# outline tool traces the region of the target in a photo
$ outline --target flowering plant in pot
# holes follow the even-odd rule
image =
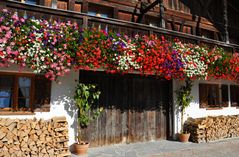
[[[82,139],[81,129],[87,127],[91,121],[95,119],[99,116],[102,111],[102,108],[96,107],[95,106],[96,103],[99,99],[99,97],[101,93],[94,84],[86,84],[80,83],[78,84],[77,85],[75,91],[74,99],[77,107],[78,107],[78,132],[77,143],[74,144],[74,153],[78,155],[86,154],[89,146],[89,142],[85,141],[82,140],[81,137]]]
[[[187,78],[185,81],[185,84],[180,87],[180,88],[175,91],[177,96],[176,102],[177,101],[178,108],[181,112],[181,133],[179,133],[179,140],[182,142],[187,142],[190,136],[190,134],[185,131],[184,128],[184,119],[185,109],[189,106],[191,101],[192,101],[193,97],[191,94],[191,90],[193,85],[193,81]]]

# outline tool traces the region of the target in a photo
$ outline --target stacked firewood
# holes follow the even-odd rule
[[[14,156],[20,157],[24,156],[29,157],[38,157],[69,156],[70,154],[68,147],[68,143],[67,143],[69,139],[68,134],[68,125],[65,117],[55,117],[50,120],[46,121],[41,119],[40,120],[34,119],[26,119],[22,120],[18,119],[0,118],[0,157],[5,156],[3,157]]]
[[[198,118],[194,119],[190,118],[187,120],[184,126],[185,130],[191,134],[190,139],[193,142],[201,143],[202,142],[207,142],[228,138],[235,137],[239,137],[239,115],[235,115],[233,116],[220,116],[214,117]]]
[[[190,118],[185,122],[184,126],[184,130],[186,130],[186,132],[190,133],[190,141],[198,143],[207,142],[205,141],[206,135],[206,129],[205,120],[204,118],[200,118],[194,119]]]

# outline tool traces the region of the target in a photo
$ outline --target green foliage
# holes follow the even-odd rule
[[[189,106],[191,101],[193,100],[193,96],[191,94],[191,90],[193,85],[193,81],[189,79],[186,79],[185,82],[185,84],[180,87],[180,88],[175,91],[177,95],[177,99],[176,99],[178,107],[178,108],[181,112],[181,123],[182,133],[183,131],[183,124],[185,109]]]
[[[97,91],[96,85],[92,84],[86,84],[80,83],[76,86],[74,99],[77,106],[79,110],[78,111],[78,122],[81,128],[82,127],[87,127],[91,121],[97,118],[100,114],[102,110],[102,108],[95,107],[93,106],[97,104],[96,103],[99,99],[99,97],[101,93],[98,89]],[[93,107],[95,108],[94,110]]]
[[[178,89],[175,91],[177,95],[177,104],[181,112],[184,112],[187,107],[189,106],[191,101],[193,100],[193,96],[191,96],[191,92],[192,86],[193,85],[191,80],[187,79],[186,81],[185,79],[185,85],[183,85]]]

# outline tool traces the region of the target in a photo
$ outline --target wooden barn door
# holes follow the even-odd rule
[[[100,97],[99,105],[105,109],[98,119],[93,122],[90,126],[83,131],[84,138],[90,141],[92,146],[98,146],[119,143],[131,143],[143,141],[149,141],[169,138],[171,125],[170,121],[171,83],[170,81],[161,80],[151,77],[143,77],[136,75],[114,75],[101,72],[80,71],[80,82],[87,83],[93,83],[97,84],[102,93]]]

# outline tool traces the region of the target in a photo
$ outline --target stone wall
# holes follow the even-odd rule
[[[186,121],[184,126],[185,130],[191,134],[189,139],[193,142],[201,143],[202,142],[208,142],[222,139],[235,137],[239,137],[239,115],[234,115],[232,116],[220,116],[201,118],[196,118],[194,119],[190,118]]]
[[[16,156],[20,157],[24,156],[25,157],[34,157],[34,156],[38,157],[69,156],[70,154],[68,147],[68,142],[69,138],[68,133],[68,125],[65,117],[55,117],[49,120],[25,119],[20,119],[0,118],[0,157]]]

